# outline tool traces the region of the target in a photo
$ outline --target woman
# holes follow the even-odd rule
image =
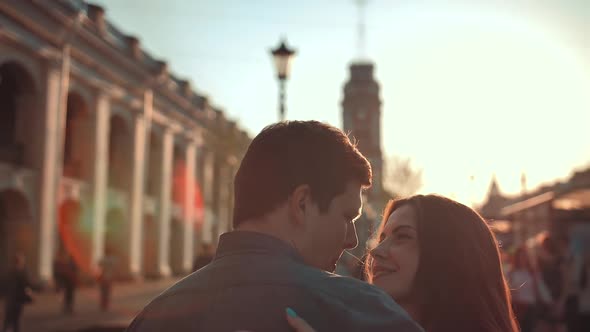
[[[503,275],[498,247],[495,237],[486,223],[475,211],[455,201],[436,195],[418,195],[408,198],[389,202],[385,208],[383,220],[379,228],[377,246],[370,251],[366,267],[368,281],[386,292],[410,314],[427,332],[449,331],[519,331],[510,303],[510,293]],[[288,322],[299,331],[307,331],[303,320],[294,316],[290,309],[287,313]]]

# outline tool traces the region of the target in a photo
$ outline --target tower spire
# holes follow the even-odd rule
[[[521,193],[522,195],[526,194],[527,190],[527,180],[526,173],[523,171],[521,174],[521,180],[520,178],[521,186]]]
[[[494,174],[493,173],[492,178],[488,192],[488,196],[490,197],[495,196],[501,196],[501,194],[498,183],[497,182],[496,174]]]
[[[358,52],[357,56],[360,60],[366,57],[366,38],[365,15],[365,11],[368,0],[355,0],[357,7],[358,20],[357,27],[357,52]]]

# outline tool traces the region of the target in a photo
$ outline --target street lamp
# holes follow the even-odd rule
[[[291,61],[296,52],[288,47],[284,38],[276,49],[271,50],[277,72],[277,76],[279,81],[279,120],[283,121],[285,117],[285,82],[288,77],[290,68]]]

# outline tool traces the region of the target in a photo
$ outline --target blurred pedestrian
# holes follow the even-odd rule
[[[584,259],[582,267],[580,273],[580,287],[578,313],[578,331],[590,331],[590,251],[586,251],[584,255]]]
[[[113,254],[112,256],[112,252],[109,248],[105,249],[105,254],[99,263],[100,272],[99,273],[98,280],[100,295],[100,307],[102,311],[108,311],[110,307],[112,290],[112,286],[114,277],[114,272],[116,264],[116,258]]]
[[[565,318],[568,332],[585,332],[590,330],[590,326],[583,328],[580,324],[580,301],[581,283],[584,260],[582,249],[578,243],[574,242],[564,241],[564,257],[566,266],[567,290],[567,297],[565,305]]]
[[[20,320],[23,310],[24,305],[32,303],[33,299],[30,292],[35,288],[29,278],[26,269],[26,260],[24,255],[20,253],[15,255],[13,263],[14,265],[8,275],[5,286],[7,290],[6,294],[4,323],[3,330],[4,332],[9,331],[18,332],[20,329]]]
[[[532,332],[534,328],[536,320],[536,310],[538,301],[541,301],[538,295],[539,291],[539,282],[542,282],[530,261],[529,254],[525,246],[520,246],[515,252],[512,259],[512,264],[507,272],[507,277],[512,293],[512,303],[520,328],[522,332]]]
[[[537,253],[537,261],[542,279],[548,289],[551,296],[551,303],[540,306],[538,331],[545,332],[561,332],[567,330],[566,325],[565,308],[568,292],[567,288],[568,284],[568,274],[567,263],[562,250],[563,245],[554,235],[548,234],[542,241]]]
[[[70,314],[74,312],[74,305],[75,293],[78,281],[78,269],[74,260],[70,254],[64,251],[61,251],[54,265],[56,281],[63,293],[63,312]]]

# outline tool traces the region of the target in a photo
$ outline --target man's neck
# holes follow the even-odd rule
[[[263,234],[277,238],[293,247],[293,241],[288,231],[287,232],[281,224],[264,219],[259,220],[251,220],[244,222],[238,226],[235,230],[238,231],[246,231],[255,232]]]
[[[274,229],[267,227],[262,227],[262,225],[258,225],[252,224],[248,222],[236,228],[235,231],[243,231],[254,232],[263,234],[275,237],[279,239],[289,243],[288,239],[284,238],[281,233]]]

